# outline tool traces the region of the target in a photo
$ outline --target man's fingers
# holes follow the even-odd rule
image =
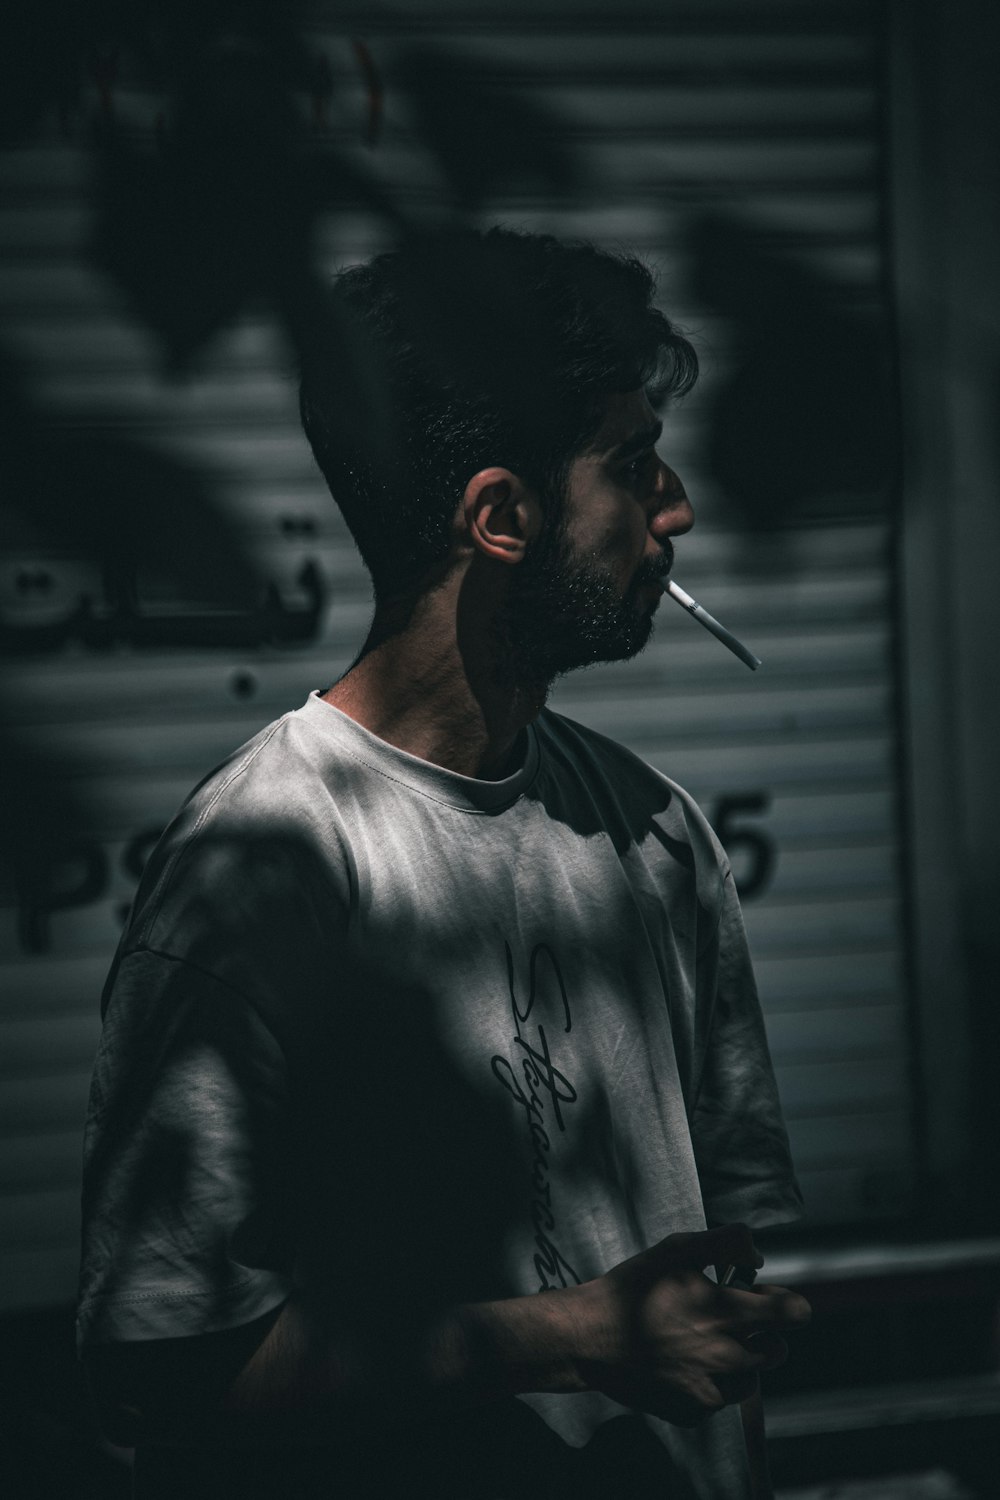
[[[812,1311],[811,1306],[805,1297],[791,1289],[770,1283],[759,1283],[748,1295],[768,1298],[772,1297],[777,1298],[781,1307],[783,1319],[799,1324],[805,1324],[811,1321]]]
[[[766,1363],[765,1353],[728,1337],[719,1343],[712,1356],[708,1367],[712,1386],[718,1391],[725,1405],[743,1401],[753,1394],[758,1386],[759,1373]]]
[[[745,1346],[748,1351],[761,1358],[760,1371],[769,1371],[785,1363],[789,1352],[788,1345],[783,1337],[773,1330],[761,1330],[748,1336],[745,1340]]]
[[[750,1328],[778,1327],[790,1330],[804,1326],[811,1321],[811,1307],[806,1299],[794,1291],[778,1286],[765,1284],[757,1286],[751,1291],[720,1289],[720,1295],[726,1298],[727,1312],[732,1325]]]
[[[669,1414],[661,1409],[661,1413],[677,1425],[688,1426],[696,1425],[723,1408],[726,1403],[726,1398],[715,1378],[707,1374],[689,1376],[680,1392],[664,1399],[664,1405],[670,1404],[671,1410]],[[724,1380],[730,1377],[722,1376]]]
[[[739,1376],[721,1375],[717,1378],[707,1375],[692,1384],[691,1391],[693,1396],[701,1407],[709,1413],[717,1411],[726,1403],[726,1397],[718,1382],[739,1378]]]
[[[766,1350],[755,1347],[755,1339],[751,1336],[741,1340],[730,1337],[726,1338],[721,1353],[713,1362],[713,1373],[717,1372],[725,1374],[755,1373],[762,1368],[766,1360]]]
[[[759,1377],[757,1371],[717,1376],[714,1382],[725,1404],[729,1405],[739,1403],[748,1399],[757,1392],[759,1385]]]

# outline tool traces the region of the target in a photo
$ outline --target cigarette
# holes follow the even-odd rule
[[[742,1290],[750,1290],[757,1276],[757,1271],[754,1267],[736,1264],[729,1264],[719,1279],[718,1284],[722,1286],[730,1286]]]
[[[761,664],[761,660],[757,657],[697,602],[671,579],[666,586],[666,590],[675,601],[683,607],[710,632],[738,657],[752,670],[756,670]]]

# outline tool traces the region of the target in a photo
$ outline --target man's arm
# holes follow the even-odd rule
[[[403,1351],[397,1367],[374,1369],[330,1347],[306,1301],[292,1300],[256,1329],[257,1345],[219,1397],[214,1416],[204,1408],[215,1403],[203,1387],[200,1414],[192,1418],[190,1385],[173,1372],[166,1382],[151,1351],[131,1348],[133,1390],[127,1390],[128,1366],[113,1355],[104,1365],[104,1403],[139,1407],[143,1429],[160,1441],[188,1441],[193,1434],[223,1440],[266,1440],[285,1436],[329,1438],[331,1416],[365,1410],[369,1402],[392,1400],[404,1411],[444,1411],[533,1391],[602,1391],[622,1403],[681,1425],[693,1425],[723,1406],[749,1396],[768,1357],[744,1346],[752,1334],[777,1335],[808,1320],[808,1304],[794,1292],[764,1286],[752,1293],[720,1287],[702,1273],[704,1267],[721,1261],[757,1259],[748,1230],[739,1225],[696,1234],[672,1236],[582,1286],[456,1308],[427,1331],[420,1349]],[[171,1340],[179,1357],[197,1361],[203,1339]],[[232,1366],[234,1343],[228,1334],[217,1347]],[[213,1382],[220,1385],[222,1365],[218,1365]]]

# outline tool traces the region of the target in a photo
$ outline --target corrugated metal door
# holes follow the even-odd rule
[[[781,393],[763,392],[770,436],[732,421],[748,378],[746,289],[732,296],[733,266],[789,276],[824,332],[882,316],[878,6],[851,3],[669,4],[609,16],[603,6],[546,4],[525,11],[456,2],[376,22],[361,12],[335,35],[318,21],[310,42],[331,64],[334,101],[322,128],[360,152],[368,101],[348,38],[356,25],[388,85],[377,167],[413,207],[432,205],[441,187],[391,82],[415,40],[481,59],[499,88],[541,94],[583,165],[578,190],[555,201],[521,186],[492,201],[483,217],[639,249],[661,267],[663,303],[699,343],[706,375],[696,394],[670,414],[662,451],[684,477],[700,513],[696,532],[679,542],[676,577],[764,658],[754,675],[665,600],[655,641],[638,662],[570,677],[555,693],[554,706],[620,738],[697,794],[718,825],[739,873],[779,1077],[812,1222],[846,1223],[906,1214],[913,1194],[914,1156],[899,888],[890,515],[865,474],[797,490],[773,412]],[[0,291],[8,346],[27,364],[33,399],[92,431],[131,435],[202,473],[272,582],[267,629],[286,644],[254,645],[260,622],[207,616],[187,599],[147,597],[144,645],[101,638],[105,582],[73,549],[21,534],[0,563],[0,622],[9,651],[3,691],[15,743],[49,770],[54,796],[71,793],[79,815],[72,847],[0,910],[0,1306],[71,1298],[75,1280],[80,1134],[102,979],[148,843],[195,780],[236,744],[344,668],[361,640],[369,613],[367,584],[299,433],[288,356],[268,320],[247,321],[219,339],[196,378],[171,386],[158,377],[155,350],[111,285],[90,268],[87,117],[100,107],[96,88],[78,120],[0,158]],[[380,233],[360,212],[330,215],[323,250],[332,267],[370,253]],[[779,524],[751,526],[769,445],[783,495]],[[122,69],[115,106],[152,131],[158,106]]]

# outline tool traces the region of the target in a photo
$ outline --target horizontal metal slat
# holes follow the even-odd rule
[[[32,202],[19,206],[11,206],[9,195],[6,202],[0,209],[0,255],[4,261],[12,262],[20,256],[38,252],[49,256],[70,251],[76,253],[84,250],[93,225],[93,215],[89,208],[80,200],[68,200],[64,202]]]
[[[839,837],[862,836],[889,842],[890,834],[894,834],[897,810],[894,792],[891,788],[873,791],[846,790],[836,785],[825,792],[800,795],[786,793],[771,799],[763,816],[772,835],[786,855],[800,845]]]
[[[749,38],[728,34],[678,36],[652,26],[639,33],[622,30],[606,35],[534,32],[527,48],[524,38],[491,33],[488,42],[442,33],[431,44],[450,59],[464,59],[496,87],[515,86],[544,94],[561,86],[590,86],[596,94],[636,86],[693,95],[702,89],[739,99],[745,90],[801,88],[874,90],[877,62],[865,40],[850,36]],[[377,57],[390,91],[397,92],[407,81],[398,70],[412,58],[409,41],[386,38],[378,44]],[[346,70],[336,67],[342,55],[336,45],[324,45],[318,41],[350,106],[361,96],[355,63]],[[430,81],[440,75],[431,58],[425,77]]]
[[[611,11],[603,0],[578,0],[571,6],[551,5],[540,11],[539,6],[507,4],[492,0],[471,9],[467,0],[437,0],[429,6],[408,0],[382,13],[366,5],[337,10],[339,25],[372,35],[440,33],[450,28],[457,35],[481,31],[492,35],[506,31],[532,36],[536,33],[616,33],[634,30],[639,35],[661,30],[673,36],[766,38],[768,45],[775,41],[835,37],[845,34],[867,36],[873,27],[871,5],[865,0],[758,0],[752,8],[737,0],[672,0],[670,7],[625,3]],[[329,14],[322,0],[313,0],[309,23],[325,36],[329,27]]]
[[[79,1183],[65,1187],[17,1193],[0,1193],[0,1242],[6,1250],[41,1248],[55,1244],[79,1241],[80,1211],[80,1194]]]
[[[47,951],[60,958],[77,957],[98,963],[109,969],[120,938],[124,920],[134,888],[134,881],[126,882],[118,870],[113,870],[115,890],[85,904],[57,909],[48,915],[45,923]],[[15,914],[11,909],[0,908],[0,962],[9,967],[24,950]],[[82,1049],[67,1048],[61,1060],[69,1068],[76,1056],[82,1067],[85,1056]],[[94,1023],[87,1017],[67,1024],[84,1032]],[[86,1061],[88,1076],[96,1046],[95,1042]],[[94,995],[94,1011],[96,1015],[100,994],[98,989]],[[46,1072],[46,1064],[43,1058],[39,1063],[40,1074]],[[8,1087],[0,1070],[0,1090]],[[3,1104],[0,1098],[0,1128],[2,1128]]]
[[[897,853],[894,843],[841,845],[821,844],[805,850],[787,850],[776,836],[771,820],[765,815],[742,819],[746,828],[762,827],[775,841],[777,856],[776,867],[767,888],[768,902],[778,902],[794,897],[812,902],[818,899],[837,899],[847,891],[881,893],[894,887],[897,877]],[[739,851],[734,850],[734,863]]]
[[[869,892],[851,897],[828,895],[820,901],[770,898],[767,903],[748,904],[745,917],[752,948],[756,954],[776,951],[857,949],[860,962],[866,947],[881,948],[899,940],[900,902],[897,893],[890,888],[883,892]]]
[[[260,727],[257,717],[236,703],[228,716],[224,704],[215,704],[211,714],[203,714],[190,724],[167,720],[155,725],[156,733],[151,735],[149,725],[138,720],[112,723],[98,721],[76,726],[73,745],[68,747],[55,726],[39,726],[32,737],[33,746],[51,766],[64,765],[67,773],[75,775],[87,767],[100,767],[103,774],[114,770],[163,772],[171,767],[190,766],[207,771],[255,734]]]
[[[766,193],[800,184],[815,193],[818,183],[828,184],[835,192],[876,185],[878,161],[874,145],[867,139],[790,137],[779,140],[742,139],[736,134],[722,142],[698,137],[677,142],[662,137],[651,124],[610,139],[599,119],[591,124],[561,119],[556,135],[586,149],[586,179],[613,188],[617,195],[650,198],[653,185],[659,183],[662,190],[684,191],[715,205],[727,198],[737,203],[759,190]],[[385,171],[401,200],[424,197],[440,200],[440,181],[436,164],[426,157],[420,143],[406,131],[387,129],[385,136]],[[552,201],[552,188],[538,184],[538,197]],[[500,194],[493,211],[502,212],[505,197]],[[515,190],[524,194],[523,184]]]
[[[95,1003],[90,1014],[52,1016],[42,1013],[35,1016],[0,1020],[0,1081],[65,1073],[92,1066],[100,1037],[101,1023]]]
[[[252,470],[272,483],[284,476],[293,484],[318,483],[315,463],[304,435],[297,424],[255,432],[250,426],[243,432],[219,423],[210,429],[177,424],[164,433],[164,448],[234,476]]]
[[[876,1053],[880,1055],[905,1047],[904,1018],[899,1004],[884,1003],[855,1006],[846,1011],[843,1007],[815,1008],[769,1015],[767,1023],[767,1033],[773,1056],[784,1067],[796,1062],[837,1061]]]
[[[89,1062],[85,1070],[54,1076],[0,1082],[0,1134],[16,1136],[31,1132],[44,1133],[84,1127],[92,1066]]]
[[[867,949],[862,953],[841,950],[818,954],[806,954],[795,952],[754,952],[754,963],[761,1000],[768,1017],[808,1006],[824,1009],[830,1006],[841,1006],[847,1012],[857,1006],[890,1003],[901,992],[902,976],[898,945],[893,941],[878,949]]]
[[[843,732],[881,727],[889,721],[889,687],[883,683],[846,683],[832,687],[761,688],[761,692],[689,695],[679,688],[652,700],[646,697],[571,697],[568,690],[559,695],[559,709],[573,719],[584,720],[597,731],[632,743],[646,742],[656,734],[687,738],[742,734],[791,736],[797,733]]]
[[[192,650],[189,656],[128,651],[114,659],[68,652],[47,657],[43,682],[39,681],[37,657],[30,667],[12,666],[5,673],[8,692],[16,699],[20,719],[27,724],[56,726],[70,714],[76,721],[89,719],[100,722],[115,713],[124,722],[141,723],[150,729],[159,719],[175,721],[185,714],[200,718],[207,710],[216,714],[239,702],[241,721],[251,715],[258,727],[291,708],[297,708],[318,683],[326,653],[304,658],[298,653],[260,660],[253,654],[228,657],[222,653],[200,653]],[[243,680],[248,673],[253,677],[252,688]],[[264,705],[274,704],[273,714]]]
[[[707,78],[693,84],[676,71],[672,78],[659,75],[654,61],[617,75],[610,69],[581,80],[570,66],[547,74],[539,84],[531,76],[512,72],[498,76],[498,84],[509,89],[513,105],[539,97],[556,112],[559,123],[585,122],[589,133],[613,136],[619,132],[661,134],[670,142],[728,138],[740,144],[748,138],[774,143],[784,140],[791,129],[801,138],[836,131],[842,138],[869,141],[877,99],[873,86],[853,86],[815,76],[803,84],[797,79],[746,79],[741,83],[728,85]]]
[[[686,744],[680,747],[651,743],[640,748],[650,764],[688,789],[700,800],[704,789],[731,791],[760,787],[774,792],[806,787],[813,789],[829,784],[874,787],[890,784],[894,773],[895,736],[888,732],[843,739],[833,736],[813,741],[801,739],[790,742],[775,739],[760,745]]]
[[[113,413],[116,425],[133,418],[147,425],[174,427],[178,424],[237,428],[262,424],[298,431],[297,390],[292,382],[275,373],[231,372],[182,384],[164,382],[152,368],[140,370],[128,365],[115,369],[82,367],[75,371],[60,368],[40,374],[31,382],[35,398],[47,404],[78,413],[93,411],[99,421],[102,413]]]
[[[890,664],[890,621],[861,603],[857,618],[843,621],[817,617],[755,625],[744,618],[738,597],[736,608],[724,609],[709,590],[698,587],[698,598],[762,657],[762,669],[753,674],[696,621],[667,601],[661,605],[652,642],[634,663],[594,667],[585,674],[568,677],[552,694],[549,705],[569,714],[564,705],[575,701],[578,707],[596,697],[645,699],[662,705],[665,725],[670,723],[670,707],[677,697],[712,699],[722,696],[751,701],[766,699],[773,690],[811,689],[820,680],[840,688],[847,684],[884,686]]]
[[[17,262],[4,267],[0,283],[0,306],[6,319],[8,312],[24,317],[31,309],[44,309],[48,318],[64,310],[85,309],[91,319],[96,315],[111,322],[123,316],[125,311],[123,300],[111,283],[101,279],[90,267],[68,255],[50,262],[35,256],[30,264]]]
[[[60,1191],[68,1188],[80,1191],[82,1167],[82,1127],[73,1130],[40,1134],[4,1136],[0,1141],[0,1194],[45,1191]]]
[[[797,629],[791,622],[779,629],[751,626],[744,628],[742,620],[723,621],[761,658],[762,666],[757,677],[748,678],[744,667],[695,622],[678,615],[672,620],[665,615],[657,628],[657,639],[650,650],[663,648],[662,680],[654,686],[667,706],[675,690],[700,691],[706,695],[751,691],[766,691],[772,682],[788,689],[811,685],[818,679],[844,684],[852,680],[864,685],[878,680],[884,686],[891,669],[889,621],[865,615],[841,628],[814,620]],[[704,592],[705,607],[712,611],[715,602],[707,588]]]
[[[84,302],[78,307],[62,312],[45,307],[29,315],[22,309],[12,310],[5,324],[5,336],[18,347],[32,354],[40,362],[65,368],[156,368],[156,348],[145,329],[135,321],[123,317],[119,308],[93,312]],[[213,344],[207,368],[214,372],[230,371],[234,374],[280,369],[286,358],[275,327],[270,321],[246,319],[221,332]],[[0,296],[8,275],[0,277]]]
[[[91,154],[83,145],[58,140],[53,137],[49,141],[6,147],[0,155],[0,189],[5,197],[19,190],[42,201],[48,201],[56,194],[64,194],[75,200],[85,191],[91,180]]]
[[[29,1250],[0,1249],[0,1313],[19,1312],[36,1307],[54,1307],[64,1305],[69,1309],[75,1301],[79,1266],[79,1251],[74,1235],[55,1244],[36,1246]]]
[[[846,1062],[829,1059],[810,1063],[785,1063],[777,1070],[782,1104],[788,1120],[856,1113],[881,1107],[895,1109],[907,1096],[906,1062],[896,1051],[866,1058],[854,1058]]]
[[[9,962],[0,962],[0,1020],[46,1017],[53,1018],[93,1013],[97,1014],[99,997],[107,970],[104,959],[59,958],[51,955],[32,957],[22,955]]]
[[[910,1208],[915,1183],[914,1173],[907,1157],[883,1164],[807,1169],[798,1173],[808,1221],[818,1226],[849,1223],[865,1220],[890,1220],[898,1218]]]
[[[907,1161],[912,1148],[911,1123],[905,1111],[895,1110],[847,1115],[840,1114],[830,1119],[796,1119],[790,1122],[789,1134],[793,1158],[799,1173],[824,1168],[868,1166]]]

